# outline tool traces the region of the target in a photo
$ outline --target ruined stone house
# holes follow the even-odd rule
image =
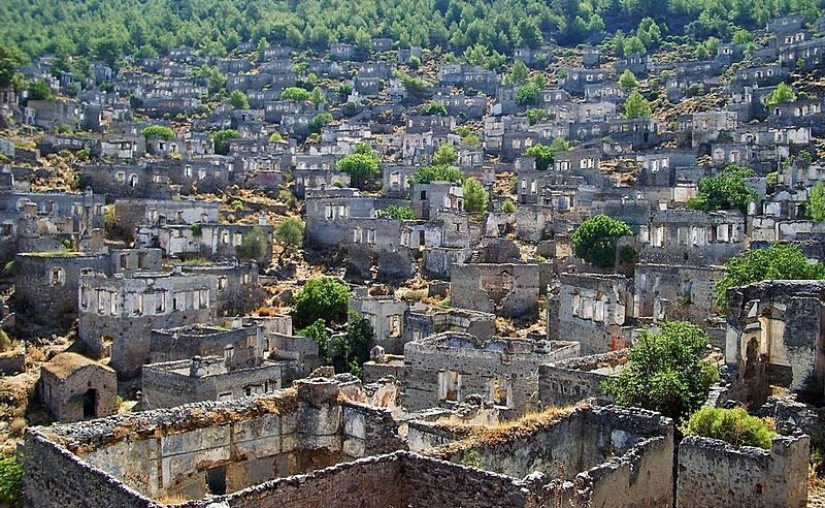
[[[42,402],[56,420],[62,422],[72,422],[105,417],[116,414],[118,409],[117,399],[117,378],[115,370],[75,353],[65,352],[59,354],[41,366],[41,374],[38,388]]]

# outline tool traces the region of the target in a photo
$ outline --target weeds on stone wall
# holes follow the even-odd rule
[[[700,409],[692,415],[683,429],[684,433],[722,440],[736,447],[745,446],[752,446],[770,450],[772,438],[777,434],[769,428],[765,421],[757,417],[749,415],[745,409],[741,408],[726,409],[707,406]]]

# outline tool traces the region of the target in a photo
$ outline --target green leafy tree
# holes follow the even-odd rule
[[[412,220],[416,219],[415,213],[410,207],[391,205],[386,208],[377,212],[377,218],[386,218],[402,220]]]
[[[749,415],[745,409],[740,407],[729,409],[706,406],[700,409],[691,415],[683,430],[685,434],[696,435],[724,441],[736,447],[747,446],[756,447],[769,450],[776,432],[771,431],[763,420],[757,417]]]
[[[488,202],[488,196],[487,191],[481,183],[474,178],[467,178],[463,184],[464,208],[466,212],[471,213],[485,212],[487,210]]]
[[[715,283],[715,289],[717,293],[717,306],[724,310],[727,304],[727,290],[731,288],[756,283],[767,280],[825,280],[825,264],[810,264],[799,246],[794,244],[775,244],[765,249],[750,250],[746,255],[729,258],[726,264],[726,275]]]
[[[325,364],[331,364],[331,359],[328,359],[327,354],[327,349],[331,336],[331,334],[323,318],[319,318],[308,326],[298,331],[297,335],[310,338],[319,346],[319,356],[324,360]]]
[[[283,135],[276,131],[270,135],[269,140],[270,143],[284,143],[286,142],[283,137]]]
[[[698,195],[688,201],[687,208],[704,211],[727,210],[738,210],[746,214],[748,205],[757,199],[757,194],[746,186],[746,179],[753,176],[753,170],[735,165],[729,165],[719,174],[712,177],[699,179],[698,188]]]
[[[346,335],[332,338],[327,350],[327,356],[337,372],[348,372],[357,376],[362,376],[362,365],[370,359],[370,344],[374,337],[374,330],[369,320],[354,312],[350,312]]]
[[[432,87],[432,84],[422,78],[415,77],[397,70],[396,75],[401,81],[402,85],[409,94],[415,97],[424,97],[428,95]]]
[[[445,106],[441,102],[437,102],[433,101],[428,103],[424,105],[420,108],[419,113],[424,116],[433,116],[431,115],[447,116],[448,112]]]
[[[523,61],[519,60],[514,63],[505,78],[504,83],[508,85],[524,85],[529,79],[529,70]]]
[[[380,159],[367,144],[361,143],[355,149],[353,153],[342,158],[337,165],[338,169],[350,175],[354,182],[355,187],[362,188],[367,180],[376,178],[381,175]]]
[[[652,114],[652,110],[648,101],[637,91],[633,91],[628,97],[624,106],[624,119],[650,118]]]
[[[301,329],[314,323],[319,319],[324,320],[328,326],[344,324],[347,320],[347,314],[351,290],[343,283],[336,279],[329,277],[322,277],[309,280],[304,287],[295,296],[295,311],[293,317],[296,328]]]
[[[247,110],[250,109],[250,106],[247,95],[241,90],[234,90],[230,95],[229,99],[231,106],[235,109]]]
[[[811,189],[809,198],[806,207],[806,214],[808,218],[819,223],[825,221],[825,184],[820,181]]]
[[[506,199],[502,204],[501,211],[506,214],[511,214],[516,212],[517,208],[513,201],[509,199]]]
[[[8,46],[0,45],[0,88],[6,88],[12,86],[18,73],[18,69],[25,59],[24,55],[14,48]]]
[[[320,87],[315,87],[310,95],[310,101],[317,110],[322,103],[326,102],[326,97]]]
[[[549,146],[540,143],[532,146],[525,150],[525,154],[536,158],[536,169],[542,171],[547,170],[554,162],[555,155],[560,152],[569,150],[571,147],[570,142],[563,138],[555,138]]]
[[[225,155],[229,154],[230,145],[231,141],[241,137],[239,132],[233,129],[225,129],[217,131],[212,134],[212,138],[214,145],[214,150],[216,154]]]
[[[50,87],[47,83],[40,81],[36,81],[29,84],[29,99],[34,100],[50,100],[54,98],[53,94]]]
[[[616,239],[625,236],[632,236],[633,232],[625,222],[614,219],[606,215],[599,214],[583,222],[573,234],[571,239],[574,255],[598,267],[609,268],[615,266],[616,256]]]
[[[457,182],[463,182],[464,176],[458,168],[445,166],[422,166],[412,175],[411,180],[412,183],[426,184],[436,181]]]
[[[534,125],[545,119],[547,116],[546,110],[536,108],[532,108],[527,110],[527,117],[529,125]]]
[[[436,150],[433,156],[433,164],[439,166],[448,166],[455,163],[458,158],[457,150],[451,146],[443,142]]]
[[[298,219],[290,218],[283,222],[276,228],[274,236],[276,241],[283,249],[282,254],[295,251],[301,247],[303,243],[304,233],[304,226]]]
[[[175,131],[171,128],[167,126],[155,125],[144,128],[141,132],[141,135],[145,138],[156,137],[161,138],[167,141],[175,139],[177,135]]]
[[[295,102],[300,102],[309,101],[311,98],[311,92],[303,88],[299,87],[286,87],[281,93],[280,98],[283,100],[289,100]]]
[[[310,123],[309,128],[310,132],[315,133],[320,133],[322,128],[332,122],[333,118],[332,114],[328,113],[319,113],[314,117]]]
[[[604,392],[614,397],[619,406],[638,407],[659,412],[678,421],[683,420],[703,405],[710,386],[718,377],[716,370],[702,361],[708,350],[708,336],[698,327],[688,323],[675,321],[662,324],[659,334],[647,329],[642,331],[628,354],[629,360],[620,374],[601,383],[601,387]]]
[[[530,83],[519,88],[516,92],[516,101],[517,105],[522,106],[533,105],[537,104],[540,91],[537,85]]]
[[[778,85],[768,96],[766,102],[768,106],[783,103],[787,103],[796,101],[796,94],[791,86],[783,82]]]
[[[639,81],[630,69],[626,69],[620,76],[618,82],[620,86],[624,91],[628,92],[634,90],[639,87]]]
[[[268,258],[267,251],[269,244],[266,233],[260,226],[254,226],[251,231],[242,236],[241,245],[236,247],[236,253],[240,259],[245,260],[256,259],[254,260],[262,261]]]

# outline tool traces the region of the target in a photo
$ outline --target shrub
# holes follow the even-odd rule
[[[15,457],[11,457],[0,460],[0,501],[11,507],[17,508],[23,506],[23,466],[19,463]]]
[[[259,261],[266,258],[268,242],[264,230],[259,226],[255,226],[250,232],[243,236],[242,240],[240,245],[236,247],[236,252],[239,258],[246,260],[254,259]]]
[[[749,415],[743,408],[728,409],[709,407],[702,407],[691,416],[683,430],[687,434],[692,434],[725,441],[736,447],[745,446],[751,446],[766,449],[770,449],[775,432],[771,431],[762,419]]]
[[[624,236],[632,236],[633,232],[627,224],[623,222],[602,214],[595,216],[581,224],[571,237],[571,242],[575,256],[581,258],[597,267],[606,268],[614,266],[616,254],[616,238]]]
[[[295,326],[299,329],[310,325],[323,318],[328,325],[345,323],[347,319],[347,312],[349,304],[350,290],[345,284],[331,277],[323,277],[308,281],[302,290],[295,295],[295,311],[294,318]]]
[[[678,421],[689,416],[703,404],[707,396],[710,385],[719,377],[713,366],[703,363],[702,359],[707,352],[708,335],[698,327],[688,323],[675,321],[664,323],[658,333],[648,329],[643,330],[629,352],[629,361],[621,373],[602,382],[601,387],[604,392],[615,397],[618,406],[639,407],[659,412]]]
[[[501,209],[503,213],[510,214],[515,213],[518,209],[511,199],[506,199],[502,205]]]

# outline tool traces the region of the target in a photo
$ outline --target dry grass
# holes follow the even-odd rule
[[[590,406],[582,403],[574,406],[560,407],[551,407],[539,412],[528,413],[516,420],[501,422],[491,426],[482,426],[447,420],[439,424],[457,431],[463,430],[469,432],[469,437],[440,447],[434,450],[433,456],[443,459],[447,459],[454,454],[483,446],[498,445],[535,434],[539,430],[553,425],[577,410],[587,410]]]
[[[26,420],[22,417],[16,417],[9,423],[9,435],[16,438],[22,437],[24,431],[28,425]]]
[[[156,501],[162,504],[167,505],[172,505],[181,504],[190,500],[182,494],[177,493],[177,494],[166,493],[161,495],[156,498]]]

